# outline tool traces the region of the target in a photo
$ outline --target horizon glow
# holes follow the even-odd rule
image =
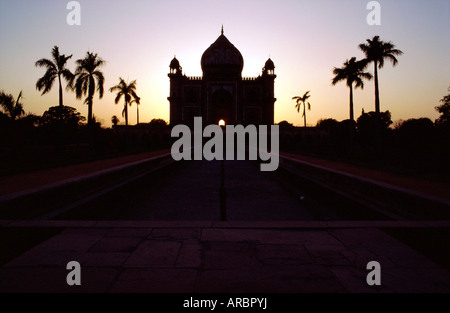
[[[148,122],[155,117],[169,121],[169,80],[167,76],[171,59],[176,55],[186,76],[202,76],[200,61],[203,52],[218,38],[223,24],[225,35],[240,51],[244,59],[243,76],[258,76],[269,55],[276,65],[275,96],[275,123],[285,120],[296,125],[303,125],[303,120],[294,108],[295,103],[291,98],[311,89],[311,111],[307,111],[307,123],[314,126],[320,118],[348,119],[349,91],[344,82],[331,87],[332,67],[341,67],[344,61],[354,56],[361,60],[364,56],[357,46],[377,34],[385,41],[391,41],[405,54],[398,57],[399,62],[395,69],[388,61],[379,72],[381,105],[381,111],[390,110],[393,120],[427,117],[434,121],[439,115],[434,109],[450,87],[450,42],[448,32],[450,28],[450,0],[425,1],[413,0],[381,1],[381,26],[369,26],[366,21],[368,0],[335,1],[331,0],[310,1],[288,0],[275,1],[261,0],[230,1],[226,2],[198,0],[146,1],[142,0],[122,1],[81,1],[81,26],[70,26],[66,23],[68,0],[17,1],[0,0],[0,89],[15,96],[23,89],[25,111],[40,115],[50,107],[58,105],[58,85],[42,97],[35,87],[36,82],[44,73],[45,69],[34,67],[34,62],[41,58],[49,58],[53,45],[59,46],[61,53],[74,56],[68,61],[68,69],[75,70],[75,60],[83,57],[88,50],[97,54],[108,62],[102,69],[105,76],[105,94],[103,99],[94,98],[94,115],[105,126],[111,126],[111,116],[117,115],[122,122],[123,103],[114,104],[114,95],[107,90],[122,77],[128,81],[137,80],[137,92],[141,99],[139,110],[141,122]],[[366,112],[374,110],[374,81],[366,81],[364,90],[357,89],[354,93],[355,117],[359,116],[363,107]],[[87,107],[70,92],[64,91],[64,104],[75,108],[87,117]],[[136,121],[136,105],[129,108],[129,122],[132,126]],[[373,66],[367,69],[373,73]]]

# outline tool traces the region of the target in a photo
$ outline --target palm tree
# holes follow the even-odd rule
[[[42,58],[35,62],[35,67],[44,67],[47,69],[44,75],[38,80],[36,84],[36,88],[38,91],[42,91],[42,95],[48,93],[51,89],[53,85],[56,78],[58,78],[59,88],[59,106],[63,108],[63,98],[61,76],[69,83],[73,80],[73,75],[70,70],[65,67],[67,62],[72,56],[72,55],[66,57],[64,54],[60,55],[58,46],[54,46],[51,53],[53,59]],[[66,89],[70,89],[70,84],[68,84]]]
[[[333,71],[334,77],[332,80],[332,86],[336,85],[340,81],[345,81],[350,90],[350,119],[351,123],[350,128],[350,147],[353,148],[354,129],[355,123],[354,116],[353,93],[353,83],[355,83],[355,89],[358,88],[364,89],[364,84],[363,79],[372,79],[372,75],[368,72],[364,72],[364,69],[367,65],[367,61],[364,60],[360,61],[356,61],[356,57],[352,57],[350,60],[346,60],[342,68],[334,68]]]
[[[19,101],[22,97],[22,90],[19,94],[16,100],[14,99],[13,95],[9,94],[7,94],[2,91],[1,93],[0,91],[0,104],[11,121],[15,121],[16,119],[17,118],[25,114],[24,110],[23,109],[23,104]]]
[[[136,102],[138,105],[140,100],[136,93],[136,79],[128,84],[127,84],[124,79],[120,77],[119,80],[119,84],[114,86],[109,89],[110,92],[118,91],[115,99],[115,103],[118,104],[122,96],[124,96],[124,106],[123,113],[121,113],[125,115],[125,123],[128,128],[128,105],[131,106],[132,102]]]
[[[93,100],[96,89],[99,94],[99,99],[103,98],[104,90],[104,81],[105,81],[103,73],[98,69],[106,63],[95,53],[87,52],[84,59],[78,59],[76,62],[77,66],[74,78],[71,82],[71,86],[75,91],[77,99],[81,99],[83,95],[88,95],[84,101],[88,106],[88,125],[91,129],[93,125]],[[72,82],[75,80],[75,83]]]
[[[378,153],[381,153],[380,114],[379,84],[378,81],[378,69],[383,68],[385,59],[391,61],[393,66],[397,65],[398,61],[396,57],[404,53],[400,50],[395,48],[395,45],[391,42],[385,42],[380,40],[379,36],[375,36],[371,39],[366,39],[367,43],[360,44],[359,49],[365,54],[367,63],[374,62],[375,99],[376,123],[377,146]]]
[[[308,110],[311,110],[311,106],[309,102],[306,102],[307,99],[310,98],[309,91],[307,91],[302,97],[298,96],[293,97],[292,99],[297,101],[296,102],[295,109],[296,107],[298,114],[300,111],[301,106],[303,106],[303,112],[302,116],[304,119],[304,126],[306,129],[306,105],[308,106]]]

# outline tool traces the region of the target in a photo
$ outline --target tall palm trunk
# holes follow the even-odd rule
[[[137,126],[139,123],[139,105],[136,104],[137,110]]]
[[[376,113],[379,114],[380,112],[380,105],[379,92],[378,73],[378,63],[376,60],[374,63],[374,73],[375,91],[375,105]]]
[[[377,151],[379,158],[381,155],[381,122],[380,105],[379,92],[378,71],[378,62],[374,60],[374,70],[375,92],[375,103],[376,119],[375,124],[376,122],[376,139]]]
[[[63,94],[62,89],[61,76],[62,75],[58,74],[59,90],[59,105],[61,109],[63,106]]]
[[[89,144],[92,150],[95,151],[94,139],[94,135],[93,114],[93,98],[95,90],[94,80],[93,76],[90,76],[89,79],[88,100],[88,130],[89,136],[88,134],[89,140]]]
[[[63,115],[63,95],[61,79],[61,74],[58,73],[59,93],[59,123],[58,121],[59,131],[58,148],[62,148],[64,145],[64,134]]]
[[[128,128],[128,104],[126,100],[125,101],[125,108],[124,106],[125,114],[125,121],[126,125],[125,136],[125,146],[127,149],[128,145],[129,130]]]
[[[303,104],[304,109],[303,113],[304,121],[304,127],[306,130],[306,103]]]
[[[93,103],[93,97],[95,89],[94,82],[94,78],[91,76],[89,79],[88,101],[88,124],[92,129],[93,117],[93,107],[92,109]]]
[[[350,104],[350,130],[349,128],[350,134],[350,148],[351,152],[353,150],[354,142],[355,122],[354,121],[354,112],[353,93],[353,86],[351,85],[349,86],[350,90],[350,100],[349,98]]]
[[[89,97],[88,102],[88,125],[91,126],[92,126],[93,120],[93,116],[92,118],[93,114],[92,111],[93,111],[92,109],[93,97]]]
[[[125,116],[126,128],[128,128],[128,111],[127,107],[128,105],[126,101],[125,102],[124,110],[125,112]]]

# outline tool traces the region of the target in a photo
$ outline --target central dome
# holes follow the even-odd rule
[[[209,76],[234,75],[240,76],[243,69],[244,61],[240,52],[225,36],[222,31],[222,34],[217,39],[203,54],[201,60],[201,65],[204,75]]]

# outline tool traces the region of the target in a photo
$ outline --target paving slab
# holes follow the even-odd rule
[[[65,293],[108,292],[118,273],[117,269],[112,269],[100,267],[96,268],[84,268],[81,275],[81,286],[69,286],[66,282],[66,278],[69,271],[65,267],[51,267],[29,268],[0,268],[0,292],[5,293],[37,293]]]
[[[378,261],[382,266],[382,268],[397,268],[397,266],[389,257],[384,254],[375,254],[374,252],[363,246],[361,247],[354,247],[348,250],[351,253],[357,255],[353,261],[353,265],[357,268],[365,269],[367,264],[372,261]]]
[[[366,282],[367,271],[365,271],[361,268],[347,267],[338,267],[330,269],[345,289],[347,292],[354,293],[372,293],[381,291],[387,287],[381,286],[379,287],[369,286]]]
[[[278,245],[264,244],[259,244],[256,246],[258,252],[257,256],[260,261],[264,264],[277,265],[277,264],[290,265],[296,265],[313,264],[314,262],[304,245],[286,245],[282,244]]]
[[[50,266],[66,266],[67,263],[71,261],[80,259],[82,255],[86,252],[97,242],[102,238],[102,235],[86,235],[81,233],[78,235],[57,235],[37,245],[6,264],[6,267],[27,267]]]
[[[248,242],[207,242],[202,243],[202,268],[209,269],[221,269],[240,268],[254,265],[258,265],[257,253],[258,253],[256,245]]]
[[[94,245],[89,249],[89,252],[101,252],[105,253],[110,252],[127,252],[131,253],[135,250],[138,245],[142,240],[141,238],[137,237],[105,237],[101,239]]]
[[[152,232],[152,228],[112,228],[114,229],[110,229],[107,233],[106,236],[111,237],[130,237],[147,238],[150,234]]]
[[[202,245],[196,240],[185,240],[182,245],[181,249],[176,260],[175,267],[180,268],[196,268],[196,269],[201,267],[202,259]]]
[[[185,239],[198,239],[200,238],[202,229],[200,228],[157,228],[153,230],[151,234],[151,238],[164,238]]]
[[[357,255],[353,252],[346,250],[343,246],[335,245],[307,245],[306,249],[311,256],[315,263],[325,265],[352,265],[355,260]]]
[[[146,240],[139,245],[130,257],[125,264],[125,267],[156,267],[154,268],[163,267],[172,267],[174,266],[179,252],[181,247],[181,242],[170,241]]]
[[[18,292],[61,292],[67,288],[66,279],[67,272],[65,267],[46,267],[32,268],[28,267],[12,268],[8,268],[6,267],[0,268],[0,292],[4,293],[9,292],[13,293]]]
[[[213,292],[246,293],[253,292],[262,293],[288,293],[311,292],[342,292],[346,290],[340,283],[338,279],[328,270],[324,267],[315,265],[295,266],[258,266],[246,267],[238,269],[233,269],[207,270],[200,272],[196,291],[201,292]]]
[[[144,293],[163,293],[190,292],[194,292],[194,286],[197,273],[195,270],[183,269],[125,269],[118,278],[112,287],[111,292]]]
[[[29,249],[0,267],[0,292],[196,292],[281,292],[285,293],[318,292],[450,292],[450,273],[416,251],[389,235],[376,228],[316,228],[282,229],[276,223],[266,229],[247,224],[247,228],[226,228],[224,223],[218,228],[176,223],[167,227],[143,227],[142,223],[116,222],[117,227],[70,227]],[[66,284],[66,266],[69,261],[77,261],[81,264],[82,286],[71,287]],[[368,286],[366,282],[367,264],[372,260],[381,264],[381,286]]]
[[[240,229],[217,229],[212,228],[208,229],[203,229],[201,241],[242,241],[242,240],[260,243],[275,244],[338,244],[341,243],[337,240],[326,231],[322,230],[315,230],[300,232],[302,231],[288,230]]]
[[[88,252],[82,255],[77,259],[79,261],[81,268],[88,267],[97,267],[108,268],[106,267],[115,268],[121,268],[130,256],[132,252],[113,252],[109,251],[107,252]]]

